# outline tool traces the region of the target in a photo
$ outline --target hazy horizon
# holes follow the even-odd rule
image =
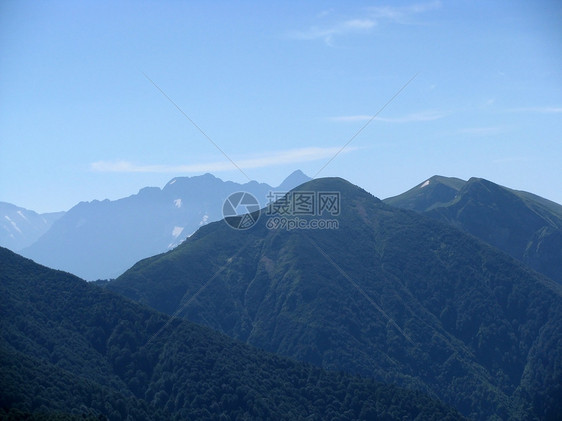
[[[147,186],[162,187],[174,177],[199,175],[209,172],[222,179],[243,183],[250,179],[276,186],[296,168],[311,176],[340,176],[382,198],[398,195],[433,175],[462,178],[481,177],[514,189],[528,191],[562,204],[562,29],[562,5],[554,1],[526,2],[464,2],[424,1],[328,3],[320,2],[253,3],[129,2],[9,1],[0,3],[0,200],[40,212],[64,211],[81,201],[124,198]]]

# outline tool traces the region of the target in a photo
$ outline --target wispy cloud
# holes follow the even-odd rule
[[[422,112],[409,114],[401,117],[377,117],[373,120],[376,121],[391,123],[403,123],[422,122],[438,120],[446,116],[446,113],[435,111],[424,111]],[[349,116],[339,116],[330,118],[334,121],[341,122],[353,122],[368,121],[373,117],[368,115],[351,115]]]
[[[466,134],[480,136],[489,136],[499,134],[505,132],[507,128],[501,127],[471,127],[469,128],[463,128],[458,130],[458,134]]]
[[[336,23],[326,27],[313,26],[307,29],[294,31],[289,32],[289,36],[295,39],[308,40],[323,39],[326,43],[330,44],[334,36],[355,33],[368,32],[371,28],[375,26],[375,22],[370,19],[352,19]]]
[[[542,106],[540,107],[525,107],[509,109],[508,111],[513,112],[523,112],[532,113],[551,114],[562,113],[562,107],[550,106]]]
[[[413,23],[413,16],[421,14],[433,10],[439,9],[441,6],[441,1],[432,1],[432,2],[412,4],[405,6],[375,6],[368,8],[369,15],[377,21],[385,20],[402,24],[409,24]]]
[[[323,18],[332,14],[333,12],[334,14],[334,10],[335,9],[332,8],[324,10],[317,14],[318,19],[319,18]]]
[[[294,39],[305,40],[323,40],[326,44],[331,45],[334,37],[349,34],[364,34],[369,33],[371,29],[380,23],[386,22],[404,24],[410,24],[415,23],[414,16],[433,10],[437,9],[441,7],[441,1],[434,1],[426,3],[420,3],[403,6],[376,6],[367,8],[363,11],[362,15],[355,18],[351,18],[341,19],[330,24],[314,25],[302,30],[294,30],[289,32],[288,36]],[[324,11],[318,14],[317,18],[322,19],[328,16],[333,16],[333,9],[328,11]]]
[[[133,163],[129,161],[121,160],[119,161],[98,161],[90,164],[90,169],[97,172],[143,173],[190,173],[231,171],[236,169],[229,161],[219,161],[197,164],[175,165],[161,165],[139,164]],[[312,161],[330,158],[340,151],[339,147],[309,147],[280,151],[276,151],[241,159],[236,160],[237,165],[241,168],[245,169],[260,168]],[[349,152],[358,148],[346,148],[345,152]]]

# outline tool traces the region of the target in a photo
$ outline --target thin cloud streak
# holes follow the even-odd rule
[[[290,38],[302,40],[309,40],[322,39],[326,42],[329,43],[335,35],[342,35],[350,33],[366,32],[376,25],[375,21],[368,19],[351,19],[326,27],[313,26],[306,30],[298,31],[292,31],[288,34]]]
[[[432,1],[434,2],[413,4],[408,6],[375,6],[367,8],[371,17],[378,21],[379,20],[386,20],[401,24],[410,24],[413,22],[409,19],[415,15],[438,9],[442,6],[440,1]]]
[[[469,128],[463,128],[458,131],[459,134],[464,134],[482,136],[487,136],[499,134],[504,132],[507,130],[503,127],[471,127]]]
[[[232,171],[234,169],[231,163],[226,161],[219,161],[199,164],[177,165],[147,165],[137,164],[124,160],[117,161],[98,161],[90,164],[90,170],[97,172],[143,173],[191,173]],[[282,165],[312,161],[323,159],[333,156],[339,149],[338,147],[328,147],[326,148],[316,147],[303,148],[272,152],[266,155],[257,156],[250,158],[237,160],[238,166],[245,169],[261,168]],[[348,148],[347,153],[358,148]]]
[[[541,107],[526,107],[509,109],[508,111],[513,112],[529,112],[533,113],[550,114],[562,113],[562,107],[543,106]]]
[[[446,113],[435,111],[425,111],[427,112],[422,112],[410,114],[402,117],[377,117],[373,120],[376,121],[391,123],[401,123],[424,122],[437,120],[442,118],[446,116]],[[334,121],[339,122],[355,122],[366,121],[370,120],[373,116],[365,115],[353,115],[349,116],[339,116],[330,118]]]
[[[394,6],[376,6],[365,9],[364,16],[356,18],[344,20],[327,25],[321,26],[313,25],[306,29],[290,31],[287,35],[291,38],[299,40],[323,40],[327,45],[331,46],[334,37],[354,33],[369,33],[372,28],[385,21],[393,23],[404,24],[414,24],[412,18],[416,15],[440,8],[442,3],[439,0],[427,3],[421,3],[398,7]],[[322,12],[317,16],[322,18],[332,13],[332,10]]]

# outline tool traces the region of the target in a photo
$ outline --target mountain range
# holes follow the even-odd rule
[[[116,280],[97,284],[169,315],[171,319],[125,301],[93,284],[78,290],[89,298],[85,301],[69,292],[85,282],[66,273],[51,271],[2,249],[2,297],[7,297],[2,313],[2,392],[9,392],[0,406],[0,417],[15,418],[59,411],[61,417],[108,415],[112,418],[137,415],[146,418],[200,417],[212,402],[208,393],[189,403],[178,404],[178,390],[161,389],[163,372],[153,372],[142,366],[141,350],[155,333],[167,343],[174,341],[146,321],[157,317],[162,327],[178,323],[191,333],[178,339],[197,336],[201,352],[215,344],[244,351],[223,356],[247,367],[257,364],[269,377],[279,375],[286,407],[298,407],[300,412],[326,415],[316,402],[291,402],[301,388],[287,389],[287,380],[276,367],[280,360],[253,347],[328,369],[348,373],[342,377],[295,363],[299,373],[333,383],[319,394],[338,402],[332,414],[353,418],[372,413],[370,406],[378,407],[380,414],[398,416],[397,408],[372,401],[360,408],[339,401],[337,387],[355,387],[362,396],[391,394],[415,402],[400,416],[429,415],[428,407],[449,418],[460,416],[434,399],[439,399],[472,419],[558,419],[562,414],[562,368],[562,288],[562,206],[530,193],[511,189],[480,178],[431,177],[403,194],[382,201],[344,180],[335,178],[312,180],[298,170],[276,188],[255,182],[243,184],[223,181],[211,175],[173,178],[164,188],[145,188],[129,198],[81,203],[67,212],[41,214],[1,202],[2,244],[50,266],[78,273],[91,280],[119,276]],[[264,207],[273,191],[286,213],[271,215],[267,207],[247,219],[256,225],[237,231],[244,217],[223,218],[225,198],[238,191],[248,192]],[[263,413],[237,393],[238,407],[220,412],[258,418],[265,413],[279,418],[286,408],[266,401]],[[321,214],[295,211],[326,193],[338,194],[338,212]],[[213,332],[176,320],[176,316],[207,326],[247,345],[242,345]],[[165,345],[151,362],[170,368],[179,363],[163,356]],[[266,394],[258,385],[264,378],[245,378],[237,388],[247,386]],[[111,309],[110,323],[97,313],[101,307]],[[152,314],[141,320],[130,317],[134,312]],[[74,321],[61,315],[58,308],[66,308]],[[189,379],[172,367],[175,379]],[[179,358],[193,362],[191,350]],[[68,300],[76,303],[77,309],[65,307]],[[116,320],[130,320],[124,329]],[[38,390],[34,401],[27,390]],[[405,388],[376,384],[375,380]],[[105,366],[96,375],[94,365]],[[71,401],[74,415],[66,413]],[[284,197],[281,193],[301,185]],[[69,328],[71,323],[86,335]],[[122,372],[126,360],[130,370]]]
[[[310,179],[300,171],[295,171],[276,188],[254,181],[242,184],[222,180],[210,174],[192,177],[175,177],[161,189],[157,187],[146,187],[134,195],[114,201],[106,200],[102,201],[82,202],[67,211],[47,232],[31,245],[21,250],[21,254],[37,262],[53,268],[68,271],[87,280],[105,279],[116,277],[140,259],[174,248],[203,225],[223,218],[222,211],[224,200],[233,192],[244,191],[251,193],[262,206],[266,206],[268,193],[272,191],[286,192]]]
[[[0,203],[0,246],[4,246],[51,267],[72,272],[88,280],[113,278],[121,274],[138,260],[174,248],[204,224],[221,219],[223,215],[222,208],[225,198],[237,191],[246,191],[255,196],[261,206],[267,204],[269,192],[285,192],[310,179],[300,171],[295,171],[279,186],[274,188],[266,184],[254,182],[243,184],[223,181],[209,174],[196,177],[178,177],[170,180],[163,189],[149,187],[141,189],[138,194],[115,201],[102,201],[82,202],[67,212],[40,214],[6,203]],[[510,189],[480,178],[472,178],[467,181],[451,177],[433,176],[404,193],[384,200],[386,204],[419,212],[457,227],[499,249],[562,284],[562,206],[531,193]]]
[[[237,231],[223,221],[207,224],[175,249],[139,262],[115,280],[108,283],[107,288],[155,309],[211,327],[247,344],[329,369],[341,370],[434,395],[472,419],[558,419],[562,414],[562,345],[562,287],[496,248],[449,224],[419,213],[390,206],[360,188],[336,177],[305,182],[284,200],[293,210],[299,192],[339,192],[342,212],[329,215],[298,215],[302,229],[291,229],[264,211],[253,227]],[[461,185],[459,180],[447,180],[427,202],[452,200],[438,190]],[[327,229],[311,229],[327,219],[338,222]]]
[[[45,213],[39,214],[33,211],[5,202],[0,202],[0,246],[8,248],[14,251],[18,251],[34,243],[44,234],[48,231],[55,221],[61,218],[64,214],[64,212]]]
[[[472,178],[467,181],[439,176],[434,176],[402,194],[385,200],[387,204],[420,212],[432,218],[448,223],[496,247],[541,273],[562,284],[562,206],[531,193],[510,189],[481,178]]]
[[[455,410],[426,395],[340,373],[329,372],[260,351],[193,323],[172,318],[134,303],[69,274],[44,267],[0,247],[0,418],[7,420],[179,420],[191,419],[252,420],[276,419],[280,420],[375,419],[395,420],[412,419],[454,420],[463,418]]]

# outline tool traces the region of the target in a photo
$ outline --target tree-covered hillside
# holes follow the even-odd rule
[[[214,419],[218,420],[311,419],[458,419],[458,413],[426,395],[376,383],[341,373],[332,373],[257,350],[203,327],[155,312],[66,273],[42,267],[5,249],[0,249],[0,419],[65,420],[73,419],[156,420]]]
[[[472,178],[466,182],[455,178],[435,176],[399,196],[385,199],[385,203],[405,209],[418,211],[432,218],[445,222],[470,234],[503,251],[541,273],[562,284],[562,205],[550,201],[527,192],[513,190],[479,178]]]
[[[235,231],[222,222],[207,225],[174,251],[141,261],[118,279],[109,283],[108,288],[167,313],[176,314],[206,325],[253,345],[331,369],[343,370],[435,394],[469,417],[480,419],[538,418],[554,419],[562,415],[559,397],[562,393],[562,295],[560,286],[530,270],[505,254],[450,226],[420,215],[386,205],[363,190],[340,179],[319,179],[301,186],[300,191],[337,191],[342,195],[338,229],[312,230],[267,229],[269,218],[264,214],[256,225],[245,231]]]

